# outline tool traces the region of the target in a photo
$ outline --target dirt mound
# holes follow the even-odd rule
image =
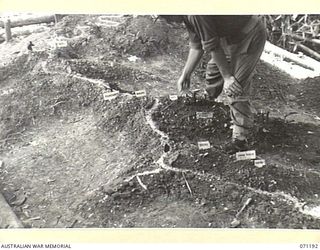
[[[167,53],[180,54],[188,48],[187,35],[185,30],[182,25],[174,26],[158,19],[155,23],[155,19],[151,15],[134,17],[129,15],[125,16],[114,17],[111,15],[102,16],[96,15],[89,15],[84,18],[80,15],[68,15],[61,20],[55,30],[56,34],[70,39],[72,49],[75,54],[82,58],[99,55],[105,59],[116,56],[121,57],[125,57],[129,55],[133,55],[144,59]],[[116,24],[111,26],[106,23],[100,21],[101,17],[105,17],[107,21],[110,21]],[[183,50],[180,48],[183,43]]]
[[[187,40],[186,33],[182,25],[173,29],[170,25],[165,22],[159,20],[155,22],[155,19],[150,16],[139,16],[136,18],[128,17],[125,24],[120,26],[116,31],[109,39],[111,48],[117,50],[121,53],[125,53],[138,56],[138,57],[145,58],[155,56],[166,53],[177,53],[181,48],[181,44],[184,44],[183,39]],[[187,48],[187,43],[185,43],[185,48]]]
[[[250,161],[235,161],[234,157],[226,154],[221,148],[221,144],[228,142],[229,128],[230,123],[226,108],[223,104],[201,100],[197,102],[183,99],[172,101],[167,98],[161,98],[161,104],[152,116],[158,124],[160,129],[170,136],[170,152],[176,155],[168,163],[167,170],[160,168],[158,164],[151,163],[152,170],[145,171],[150,167],[150,163],[142,165],[139,171],[111,188],[104,189],[94,194],[87,202],[80,205],[81,215],[95,225],[108,227],[231,227],[241,204],[250,198],[252,202],[247,211],[238,218],[241,222],[237,227],[318,228],[320,221],[302,213],[299,201],[304,201],[308,206],[314,204],[319,188],[319,175],[315,172],[305,172],[305,170],[297,170],[296,162],[303,162],[304,166],[312,167],[312,163],[303,157],[311,151],[317,155],[317,146],[312,144],[313,140],[305,133],[306,129],[319,132],[318,127],[301,124],[291,124],[279,119],[272,119],[266,124],[261,124],[261,131],[257,132],[253,145],[260,157],[266,157],[270,154],[278,154],[284,151],[282,157],[289,161],[288,168],[268,162],[266,167],[258,168]],[[197,142],[204,139],[209,140],[212,146],[209,150],[198,150]],[[207,119],[198,118],[199,112],[212,112],[212,119]],[[305,147],[306,143],[310,146],[309,150]],[[183,206],[185,211],[180,211]]]
[[[274,197],[261,197],[261,195],[249,191],[234,184],[225,182],[225,180],[218,181],[213,178],[206,178],[186,173],[164,172],[162,173],[139,177],[141,181],[147,187],[147,191],[142,188],[136,178],[114,190],[108,190],[99,193],[84,206],[80,206],[83,216],[88,220],[93,221],[93,226],[106,227],[216,227],[231,227],[237,213],[240,208],[250,197],[253,201],[245,212],[237,218],[242,221],[236,227],[273,228],[318,228],[320,221],[301,215],[298,210],[281,199]]]
[[[222,150],[221,145],[228,143],[230,139],[230,120],[227,111],[227,107],[220,103],[214,103],[203,101],[192,103],[181,101],[170,103],[167,99],[160,108],[161,112],[155,113],[154,118],[160,123],[159,128],[166,132],[174,142],[184,142],[189,145],[187,153],[180,155],[174,163],[173,161],[173,167],[179,167],[201,171],[208,171],[222,178],[222,174],[228,176],[233,182],[240,177],[240,183],[246,183],[247,186],[258,188],[262,190],[269,191],[282,190],[295,196],[300,197],[312,196],[317,193],[316,183],[318,176],[311,173],[307,181],[297,173],[292,173],[288,170],[277,169],[274,165],[263,169],[257,169],[250,163],[235,163],[233,158],[231,158]],[[281,119],[271,119],[265,123],[260,123],[256,115],[256,125],[259,129],[253,136],[251,144],[252,149],[256,150],[257,154],[279,154],[281,152],[285,152],[284,156],[292,162],[302,162],[306,165],[316,166],[320,159],[317,155],[320,153],[320,148],[317,144],[314,134],[319,134],[320,130],[316,126],[303,124],[299,123],[295,124],[289,123]],[[197,142],[204,140],[208,140],[213,147],[203,152],[197,148]],[[200,119],[196,117],[199,112],[212,112],[212,119]],[[276,180],[276,185],[271,183]]]
[[[154,115],[154,119],[159,123],[159,128],[166,133],[175,141],[180,141],[185,138],[195,143],[204,139],[205,138],[211,142],[217,140],[217,138],[222,137],[226,138],[230,137],[230,122],[228,108],[221,103],[213,102],[202,100],[186,100],[180,99],[176,102],[172,102],[168,98],[163,100],[161,107]],[[212,117],[209,119],[197,119],[197,112],[199,116],[199,112],[212,112]]]
[[[48,77],[44,72],[36,75],[27,74],[15,83],[15,87],[12,93],[5,95],[1,98],[1,125],[3,129],[1,131],[1,138],[6,138],[9,134],[18,132],[32,125],[35,121],[45,117],[50,117],[67,115],[68,111],[66,110],[78,109],[82,106],[87,106],[94,101],[102,102],[102,91],[96,88],[93,84],[81,82],[71,77],[63,80],[59,77]]]

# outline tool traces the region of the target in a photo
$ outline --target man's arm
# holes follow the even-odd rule
[[[203,54],[204,53],[202,49],[198,49],[190,48],[187,60],[185,66],[181,75],[177,83],[178,91],[181,92],[189,90],[190,86],[190,78],[192,73],[195,69],[199,62]]]
[[[203,54],[204,53],[202,49],[198,49],[190,48],[187,60],[183,71],[182,74],[183,75],[187,78],[190,78],[192,73],[198,64]]]

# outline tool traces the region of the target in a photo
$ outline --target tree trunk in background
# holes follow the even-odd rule
[[[6,38],[6,42],[8,42],[12,39],[11,28],[11,22],[9,18],[7,21],[6,20],[4,25],[5,27]]]
[[[48,23],[55,22],[55,16],[53,15],[48,15],[50,16],[31,17],[27,19],[21,19],[13,20],[11,23],[11,28],[23,26],[28,25],[44,23]],[[6,25],[2,22],[0,22],[0,27],[4,28],[5,26]]]
[[[12,36],[13,38],[19,36],[26,36],[35,33],[39,33],[44,31],[49,28],[42,26],[38,26],[40,27],[33,27],[32,29],[18,30],[12,30]],[[1,30],[0,31],[0,42],[5,39],[2,37],[5,37],[5,32]]]

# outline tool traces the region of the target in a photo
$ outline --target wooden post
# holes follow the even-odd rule
[[[55,23],[55,27],[57,25],[58,21],[57,14],[54,14]]]
[[[9,42],[12,38],[11,27],[11,23],[10,19],[6,19],[8,20],[4,22],[5,29],[6,35],[6,42]]]

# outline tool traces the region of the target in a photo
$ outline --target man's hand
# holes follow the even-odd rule
[[[224,90],[227,96],[231,97],[235,97],[241,95],[243,91],[242,87],[236,79],[232,76],[225,79],[224,80]]]
[[[179,94],[188,94],[190,91],[190,78],[186,77],[183,75],[178,79],[177,86],[177,87]]]
[[[190,48],[187,60],[185,66],[181,75],[177,83],[177,86],[179,94],[182,95],[184,94],[189,95],[191,91],[189,90],[190,88],[190,78],[192,73],[196,67],[200,60],[204,52],[202,49],[198,49]]]

